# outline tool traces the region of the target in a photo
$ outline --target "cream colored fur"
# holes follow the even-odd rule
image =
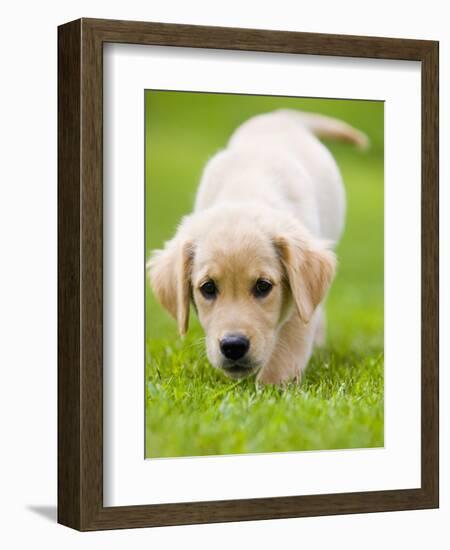
[[[310,358],[314,344],[324,343],[325,319],[323,303],[334,276],[336,261],[332,248],[338,241],[344,228],[345,214],[345,194],[339,170],[331,154],[316,136],[347,140],[361,147],[367,146],[367,137],[343,122],[318,115],[282,110],[254,117],[243,124],[232,135],[226,148],[212,157],[205,167],[196,198],[194,212],[183,219],[173,239],[167,242],[164,249],[154,252],[148,264],[152,288],[159,301],[177,321],[181,335],[188,330],[189,306],[192,300],[205,333],[208,358],[213,365],[234,378],[242,377],[230,368],[220,350],[220,340],[228,334],[244,334],[251,344],[246,357],[247,374],[257,373],[259,382],[278,384],[294,379],[299,380]],[[266,297],[255,297],[253,290],[258,279],[269,280],[274,287]],[[219,291],[214,299],[206,299],[199,288],[207,281],[213,281]]]

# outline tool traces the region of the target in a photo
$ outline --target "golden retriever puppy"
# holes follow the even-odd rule
[[[343,122],[323,116],[287,110],[281,110],[253,117],[240,126],[231,137],[226,148],[211,158],[205,167],[198,191],[193,213],[183,218],[173,238],[151,256],[148,266],[151,285],[158,300],[177,321],[181,335],[187,332],[191,302],[205,331],[207,353],[210,363],[231,378],[242,378],[256,373],[259,382],[278,384],[294,379],[298,381],[310,358],[314,344],[323,344],[325,333],[323,303],[335,273],[336,259],[332,248],[338,241],[343,230],[345,214],[345,193],[339,170],[331,154],[317,137],[326,137],[346,140],[362,148],[367,145],[367,137]]]

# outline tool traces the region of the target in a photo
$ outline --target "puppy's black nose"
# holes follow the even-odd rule
[[[220,342],[220,348],[223,355],[228,359],[235,361],[241,359],[245,355],[249,348],[249,342],[248,338],[243,335],[239,334],[232,334],[224,337]]]

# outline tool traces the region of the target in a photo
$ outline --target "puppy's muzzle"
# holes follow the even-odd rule
[[[250,346],[249,339],[245,336],[241,334],[229,334],[221,339],[220,344],[220,349],[224,357],[232,361],[237,361],[243,358],[248,351]]]

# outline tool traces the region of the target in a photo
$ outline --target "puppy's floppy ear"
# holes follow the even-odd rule
[[[163,307],[174,317],[178,324],[178,328],[181,335],[187,334],[189,320],[190,290],[191,268],[193,253],[193,247],[191,242],[176,237],[167,242],[164,249],[154,251],[150,259],[147,263],[147,268],[153,292]]]
[[[327,248],[326,243],[303,235],[299,236],[285,234],[276,237],[275,244],[285,271],[299,316],[304,323],[308,323],[316,308],[325,297],[335,274],[336,264],[335,254]]]

